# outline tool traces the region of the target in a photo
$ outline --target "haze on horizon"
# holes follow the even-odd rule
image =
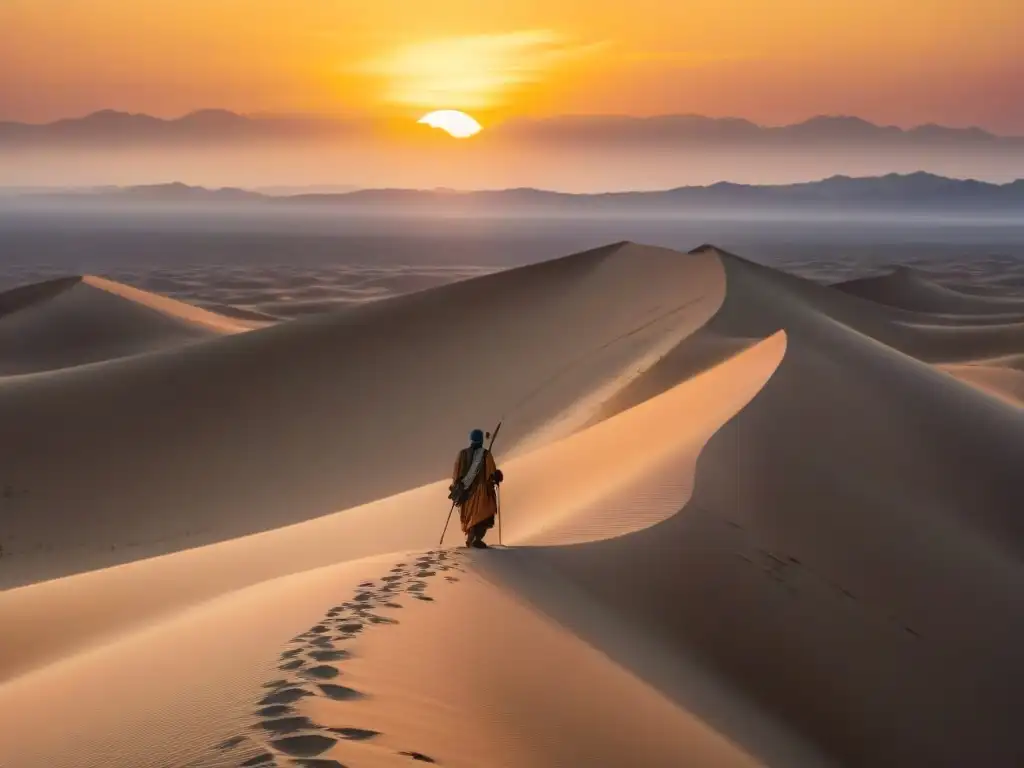
[[[246,115],[328,115],[372,124],[371,135],[350,143],[294,143],[269,149],[189,146],[171,150],[122,148],[112,152],[1,150],[0,185],[138,184],[177,181],[208,186],[331,185],[484,188],[532,186],[573,191],[658,188],[727,180],[749,183],[785,183],[841,174],[862,175],[924,170],[1004,181],[1024,173],[1002,153],[854,152],[843,145],[788,155],[753,147],[744,152],[663,152],[643,147],[582,148],[533,142],[501,143],[491,134],[519,121],[578,115],[648,116],[670,114],[740,117],[767,126],[796,123],[817,115],[854,115],[881,125],[979,127],[999,135],[1024,134],[1024,67],[1018,53],[1024,5],[1003,0],[832,0],[826,4],[795,0],[697,0],[675,7],[653,0],[622,3],[570,0],[556,5],[514,0],[497,9],[464,0],[440,0],[427,6],[394,2],[243,0],[181,0],[154,13],[152,4],[112,0],[10,0],[0,5],[0,121],[44,123],[108,109],[172,118],[201,109],[223,109]],[[464,109],[485,128],[471,140],[454,140],[414,121],[432,109]]]

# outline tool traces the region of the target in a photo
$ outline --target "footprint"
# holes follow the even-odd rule
[[[364,698],[364,694],[347,687],[330,684],[319,684],[317,687],[322,691],[324,695],[333,700],[340,701],[345,701]]]
[[[335,667],[325,664],[304,670],[302,674],[311,677],[324,680],[336,678],[340,673]]]
[[[331,748],[336,742],[334,738],[316,734],[305,734],[307,735],[293,736],[269,742],[272,747],[286,754],[299,757],[314,757],[321,754]]]
[[[410,751],[403,751],[398,754],[412,758],[413,760],[430,763],[436,763],[436,761],[428,756],[418,752]]]
[[[302,698],[312,696],[312,693],[304,689],[296,687],[285,688],[267,696],[258,703],[262,705],[283,704],[290,704]]]
[[[276,717],[293,712],[294,708],[290,706],[282,704],[278,704],[263,708],[256,712],[257,716],[268,718]]]
[[[461,558],[440,551],[417,559],[411,568],[401,562],[380,580],[362,582],[356,595],[340,605],[330,608],[322,621],[291,640],[295,646],[281,652],[279,668],[295,672],[299,676],[291,680],[279,679],[263,684],[268,693],[258,702],[256,714],[260,720],[253,728],[268,732],[272,739],[267,746],[290,757],[288,764],[302,768],[346,768],[339,761],[319,756],[341,741],[369,741],[380,735],[378,731],[351,727],[330,728],[314,723],[308,717],[297,715],[293,704],[307,697],[321,695],[334,701],[349,701],[365,698],[366,694],[348,687],[320,681],[333,680],[343,673],[330,663],[352,658],[352,654],[335,646],[334,642],[352,640],[370,625],[399,624],[396,619],[374,613],[382,607],[404,608],[391,593],[407,592],[420,601],[433,602],[434,598],[424,594],[429,582],[424,580],[437,575],[439,571],[466,571],[456,565]],[[281,756],[268,751],[249,760],[243,765],[273,768]],[[398,754],[420,762],[437,763],[434,759],[422,753],[407,750]],[[222,742],[221,749],[230,749],[246,741],[245,735]],[[459,581],[453,576],[444,576],[450,582]]]
[[[300,716],[281,718],[263,721],[254,727],[263,729],[277,735],[281,735],[293,733],[304,730],[315,728],[315,725],[310,721],[308,717]]]
[[[371,739],[379,735],[379,732],[372,730],[347,727],[341,728],[328,728],[331,732],[339,734],[346,740],[363,741]]]
[[[249,768],[252,766],[259,766],[274,762],[274,756],[270,753],[263,753],[240,764],[244,768]]]
[[[236,736],[226,740],[216,747],[221,750],[228,750],[233,748],[244,742],[246,737],[244,736]]]
[[[316,650],[309,653],[310,657],[317,661],[325,662],[328,661],[338,661],[351,658],[352,654],[344,650]]]

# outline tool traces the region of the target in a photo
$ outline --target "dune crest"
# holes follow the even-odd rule
[[[1024,546],[1024,525],[1014,512],[1024,501],[1014,465],[1024,446],[1024,417],[920,361],[881,344],[846,323],[864,326],[872,319],[827,289],[722,253],[729,288],[725,303],[707,330],[742,337],[781,327],[788,336],[786,355],[757,398],[711,438],[698,459],[693,497],[680,513],[632,535],[570,547],[522,551],[522,569],[550,568],[609,609],[618,621],[631,623],[670,647],[686,649],[841,764],[1013,765],[1022,743],[1010,712],[1017,695],[1001,683],[1024,673],[1016,649],[1024,638],[1024,620],[1007,608],[1024,590],[1020,559]],[[616,647],[600,626],[583,635],[600,647]],[[562,607],[552,605],[547,612],[583,632]],[[530,597],[542,606],[547,600],[535,586]]]
[[[247,331],[264,324],[222,316],[189,304],[99,277],[86,275],[59,279],[21,287],[0,294],[0,375],[36,373],[103,361],[176,346],[221,335]]]
[[[85,275],[82,279],[82,283],[104,291],[153,310],[170,318],[174,318],[216,333],[234,333],[252,328],[235,318],[229,318],[193,305],[97,276]]]
[[[0,388],[0,419],[7,423],[9,442],[0,451],[15,510],[6,546],[17,566],[0,567],[0,585],[26,583],[175,551],[300,522],[427,485],[450,473],[452,457],[441,446],[459,446],[472,426],[489,428],[504,414],[500,448],[507,454],[542,430],[551,440],[582,424],[582,417],[552,432],[550,428],[584,401],[586,419],[614,389],[659,351],[700,328],[720,306],[726,288],[718,258],[691,256],[664,249],[620,244],[327,314],[312,316],[242,334],[223,336],[150,355],[111,360],[101,368],[70,368],[26,385]],[[70,508],[91,521],[88,536],[63,523]],[[35,446],[36,455],[14,448],[26,442]]]

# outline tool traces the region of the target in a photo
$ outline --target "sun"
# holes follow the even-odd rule
[[[474,135],[483,128],[474,118],[463,112],[456,110],[438,110],[429,113],[420,118],[417,122],[423,124],[442,129],[455,138],[467,138]]]

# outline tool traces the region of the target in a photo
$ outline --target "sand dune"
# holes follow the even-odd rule
[[[1015,406],[1024,405],[1021,395],[1020,350],[1024,348],[1024,296],[988,295],[964,291],[965,284],[942,284],[925,278],[908,269],[900,268],[887,275],[845,282],[834,286],[844,293],[866,299],[885,308],[882,313],[874,313],[866,324],[857,319],[852,326],[901,351],[930,363],[984,392]],[[854,314],[865,315],[864,310],[854,308]],[[843,313],[844,320],[850,320],[850,313]]]
[[[688,258],[671,250],[616,246],[349,309],[139,357],[111,361],[102,368],[72,368],[41,380],[0,384],[0,417],[7,425],[9,440],[0,453],[15,515],[5,545],[19,567],[0,570],[0,586],[51,578],[294,523],[406,490],[450,474],[452,457],[438,448],[463,442],[468,423],[486,426],[505,413],[511,417],[501,433],[504,450],[584,424],[607,391],[624,385],[713,314],[725,294],[721,268],[715,256]],[[66,524],[71,514],[90,521],[88,534]],[[665,278],[653,288],[644,274],[651,269]]]
[[[906,267],[898,267],[890,273],[879,277],[865,278],[840,283],[836,287],[844,292],[887,305],[917,312],[936,313],[983,314],[1024,314],[1024,298],[984,295],[971,295],[927,279]]]
[[[337,263],[335,254],[324,264],[248,264],[244,267],[227,267],[222,264],[186,266],[150,271],[114,273],[115,278],[143,289],[160,293],[234,317],[258,320],[289,318],[326,311],[333,311],[482,275],[494,271],[494,267],[476,266],[442,266],[422,263],[421,259],[412,264],[385,265]],[[378,256],[364,243],[357,243],[354,248],[364,258]]]
[[[785,275],[707,246],[690,254],[628,244],[618,245],[243,333],[0,383],[0,415],[10,434],[0,462],[7,483],[0,598],[0,766],[400,766],[423,762],[452,766],[880,766],[1016,766],[1024,753],[1015,714],[1020,701],[1024,532],[1018,458],[1024,454],[1024,417],[993,370],[1019,374],[1014,321],[972,305],[903,306]],[[450,463],[469,426],[488,427],[501,416],[502,536],[510,548],[487,552],[437,548]],[[977,364],[942,362],[942,355],[972,351],[963,339],[1000,353]]]
[[[57,279],[0,293],[0,375],[46,371],[127,356],[208,338],[217,335],[235,333],[257,327],[251,322],[228,318],[169,298],[94,276]]]
[[[824,289],[727,257],[728,300],[712,324],[719,332],[752,335],[782,325],[790,339],[780,368],[750,406],[716,434],[698,460],[694,500],[678,515],[636,535],[576,548],[522,553],[546,563],[672,644],[689,644],[707,661],[848,765],[912,764],[916,765],[1015,764],[1022,746],[1010,712],[1017,694],[1003,683],[1022,674],[1016,651],[1024,630],[1019,614],[1008,609],[1022,587],[1019,563],[1024,530],[1016,513],[1024,498],[1014,467],[1021,450],[1023,418],[938,372],[805,307],[807,297],[822,301]],[[656,601],[635,598],[654,584],[662,585]]]
[[[1024,371],[1008,366],[988,365],[980,364],[949,364],[940,366],[941,369],[974,386],[980,390],[991,394],[1009,404],[1018,407],[1024,406]]]

